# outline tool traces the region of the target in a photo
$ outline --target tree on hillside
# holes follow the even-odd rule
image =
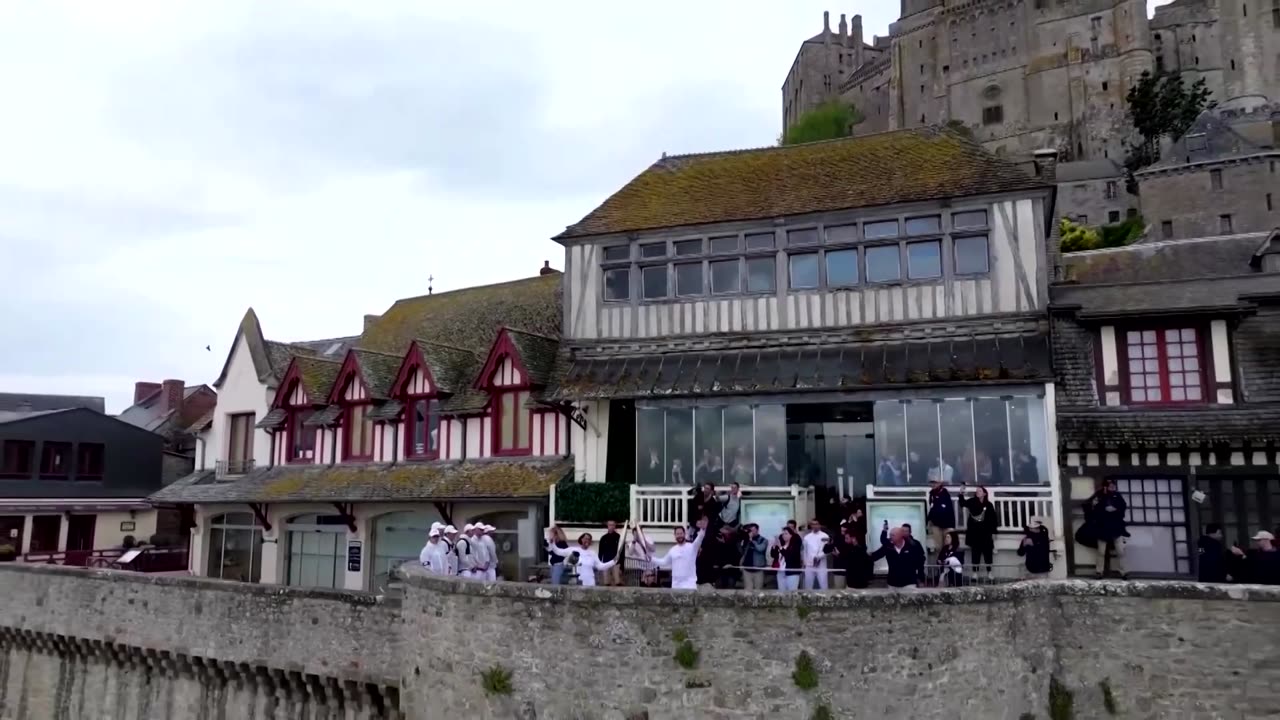
[[[802,114],[792,126],[787,129],[780,140],[780,144],[788,145],[840,138],[852,135],[853,127],[862,121],[862,116],[853,105],[837,100],[829,100],[809,111]]]
[[[1203,78],[1198,80],[1188,87],[1179,74],[1173,73],[1155,75],[1144,70],[1137,84],[1129,89],[1126,98],[1128,117],[1138,136],[1134,143],[1128,144],[1125,165],[1130,177],[1130,191],[1135,192],[1136,188],[1132,178],[1133,173],[1160,160],[1160,145],[1163,138],[1167,137],[1175,141],[1181,138],[1192,126],[1201,113],[1216,106]]]

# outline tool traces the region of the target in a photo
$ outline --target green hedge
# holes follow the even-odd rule
[[[576,482],[571,479],[559,483],[556,489],[556,523],[595,524],[603,525],[606,520],[614,520],[621,524],[629,518],[630,502],[630,485],[614,483],[596,483]]]

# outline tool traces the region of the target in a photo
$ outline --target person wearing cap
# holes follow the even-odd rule
[[[456,547],[458,539],[458,529],[454,526],[448,523],[442,530],[442,539],[445,543],[447,547],[447,554],[446,559],[448,570],[448,575],[453,576],[458,576],[458,567],[456,551]]]
[[[1255,547],[1247,552],[1235,545],[1231,550],[1236,560],[1232,575],[1237,581],[1262,585],[1280,585],[1280,549],[1277,549],[1274,535],[1266,530],[1257,532],[1252,538]]]
[[[498,555],[495,540],[493,534],[497,527],[481,523],[482,533],[479,539],[485,548],[487,560],[486,571],[486,580],[494,583],[497,579],[497,573]]]
[[[707,534],[709,519],[705,516],[697,520],[696,527],[700,530],[692,542],[687,541],[685,528],[678,527],[674,530],[675,544],[667,553],[653,559],[654,567],[670,567],[672,576],[672,589],[697,590],[697,559],[701,545]]]
[[[454,552],[457,562],[457,576],[470,579],[475,577],[476,569],[483,563],[482,550],[475,547],[474,542],[474,524],[467,523],[464,527],[454,546]]]
[[[572,557],[577,556],[578,577],[580,585],[593,588],[596,584],[596,573],[603,572],[616,565],[618,558],[605,562],[601,560],[592,546],[593,538],[588,532],[580,535],[576,548],[562,549],[551,543],[551,536],[548,532],[546,539],[548,552],[562,557],[569,558],[569,562],[573,562]]]
[[[449,571],[449,565],[446,558],[448,554],[446,545],[441,540],[441,529],[433,526],[429,533],[427,542],[421,551],[419,559],[424,568],[432,575],[447,575]]]

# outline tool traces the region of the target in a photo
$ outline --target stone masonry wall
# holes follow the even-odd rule
[[[1215,718],[1224,720],[1275,717],[1280,704],[1280,588],[1068,581],[895,595],[884,593],[704,593],[480,583],[428,577],[410,567],[400,606],[365,594],[303,590],[122,573],[8,565],[0,568],[0,720],[75,720],[86,718],[190,720],[377,719],[661,720],[679,718],[806,720],[825,706],[834,718],[1008,720],[1109,717],[1106,696],[1125,718]],[[797,657],[804,651],[816,661],[816,688],[797,687]],[[1073,715],[1049,715],[1051,685],[1056,681],[1072,699]],[[698,662],[687,669],[675,660],[677,639],[686,638]],[[493,670],[509,674],[510,693],[494,693]]]

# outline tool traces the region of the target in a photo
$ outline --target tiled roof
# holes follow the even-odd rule
[[[1048,338],[1043,335],[968,337],[943,341],[817,346],[779,350],[774,349],[676,353],[658,355],[574,360],[561,381],[547,395],[550,400],[722,395],[773,392],[840,390],[934,383],[1034,381],[1052,379]]]
[[[381,399],[386,398],[395,379],[403,358],[403,354],[392,354],[354,348],[352,352],[360,368],[361,375],[367,387],[372,398]]]
[[[198,433],[204,431],[212,424],[216,411],[216,406],[194,422],[186,429],[190,433]]]
[[[1040,190],[1048,187],[1018,166],[994,155],[963,135],[941,128],[921,128],[797,145],[661,158],[577,223],[568,227],[557,239],[753,219],[767,219],[800,214],[950,198],[995,192]]]
[[[542,498],[548,494],[549,488],[573,472],[572,457],[495,459],[378,465],[287,465],[257,470],[233,481],[218,482],[211,471],[196,473],[179,480],[150,497],[153,502],[173,503],[288,502],[348,502],[528,498]]]
[[[1233,235],[1142,243],[1113,248],[1063,254],[1062,259],[1068,284],[1086,284],[1193,279],[1216,276],[1233,276],[1250,274],[1250,259],[1271,233],[1259,232]]]
[[[342,407],[339,405],[331,405],[322,408],[316,412],[303,422],[304,427],[327,427],[337,422],[342,412]]]
[[[1210,407],[1171,410],[1122,408],[1073,411],[1059,411],[1057,421],[1060,442],[1065,446],[1092,448],[1131,447],[1195,447],[1240,443],[1264,445],[1276,443],[1276,428],[1280,426],[1280,405],[1271,404],[1254,406]]]
[[[1053,304],[1060,307],[1074,309],[1082,317],[1167,313],[1179,311],[1213,310],[1226,311],[1251,308],[1250,296],[1280,295],[1280,275],[1274,274],[1241,275],[1233,278],[1208,278],[1193,280],[1142,282],[1101,285],[1059,286],[1052,289]]]
[[[17,393],[0,393],[0,411],[18,411],[24,407],[33,411],[45,411],[78,408],[86,408],[105,414],[105,400],[101,397],[61,395]]]
[[[549,379],[558,353],[559,343],[557,339],[511,328],[507,328],[508,334],[516,349],[529,375],[530,382],[537,385],[545,385]]]
[[[414,341],[438,388],[443,392],[458,393],[463,392],[470,388],[483,362],[482,357],[469,350],[438,342],[432,342],[418,339]]]
[[[314,404],[322,404],[327,398],[331,388],[342,367],[341,361],[298,354],[294,356],[298,371],[298,376],[309,400]]]
[[[255,427],[261,429],[277,429],[283,426],[288,416],[288,411],[283,408],[274,408],[267,413],[259,422],[255,424]]]
[[[373,409],[367,414],[367,418],[374,421],[383,421],[394,420],[398,418],[405,405],[402,402],[395,400],[387,400]]]

